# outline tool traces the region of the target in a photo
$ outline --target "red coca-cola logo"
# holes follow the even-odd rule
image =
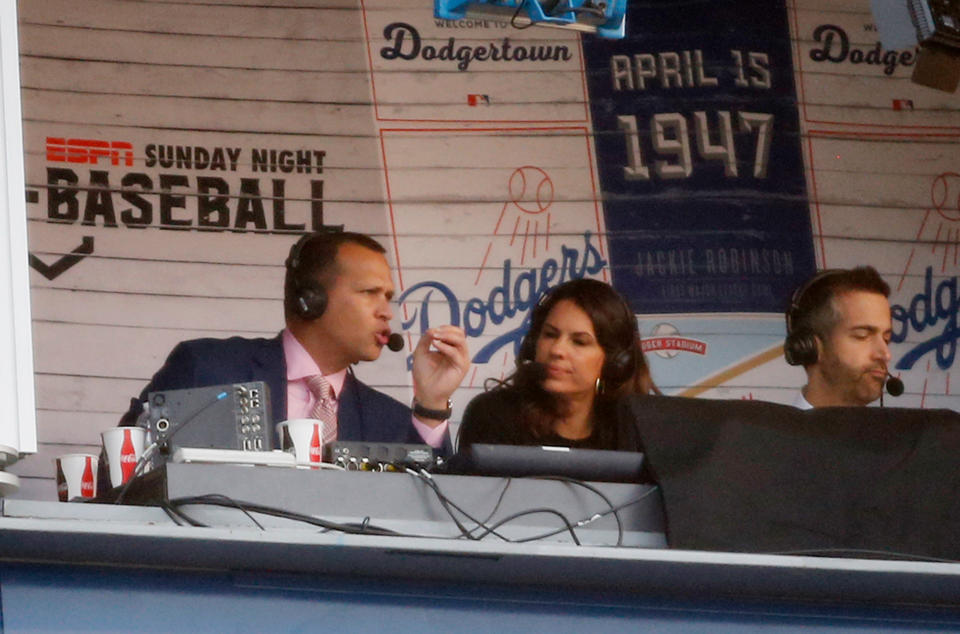
[[[80,492],[81,497],[90,498],[94,497],[95,493],[95,485],[93,477],[92,464],[91,458],[87,457],[85,460],[85,465],[81,480]]]
[[[137,462],[136,454],[134,449],[130,430],[125,428],[123,442],[121,448],[120,460],[121,468],[122,482],[127,482],[129,478],[133,476]]]
[[[310,462],[318,463],[322,461],[321,454],[321,440],[319,432],[319,425],[313,425],[313,433],[310,444],[309,455]]]

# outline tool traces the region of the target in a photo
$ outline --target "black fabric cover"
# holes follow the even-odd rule
[[[822,554],[872,556],[869,551],[960,560],[960,415],[953,411],[882,408],[822,408],[807,410],[758,401],[693,399],[677,397],[635,396],[622,402],[620,414],[635,423],[646,452],[648,464],[661,487],[666,510],[668,543],[672,548],[742,552],[828,551]]]

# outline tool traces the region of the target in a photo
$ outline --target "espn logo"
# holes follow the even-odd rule
[[[70,139],[46,137],[46,159],[51,162],[61,162],[97,165],[101,158],[110,159],[110,164],[115,166],[120,165],[122,160],[124,165],[133,166],[133,145],[127,142],[94,140],[95,139]]]

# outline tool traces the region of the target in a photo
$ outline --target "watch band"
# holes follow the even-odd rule
[[[452,413],[452,404],[448,399],[446,409],[430,409],[423,406],[414,398],[412,410],[414,415],[418,417],[433,420],[441,420],[441,421],[449,419]]]

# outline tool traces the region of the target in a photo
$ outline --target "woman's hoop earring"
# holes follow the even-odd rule
[[[595,394],[599,395],[603,394],[605,389],[605,385],[601,377],[598,376],[595,383]]]

